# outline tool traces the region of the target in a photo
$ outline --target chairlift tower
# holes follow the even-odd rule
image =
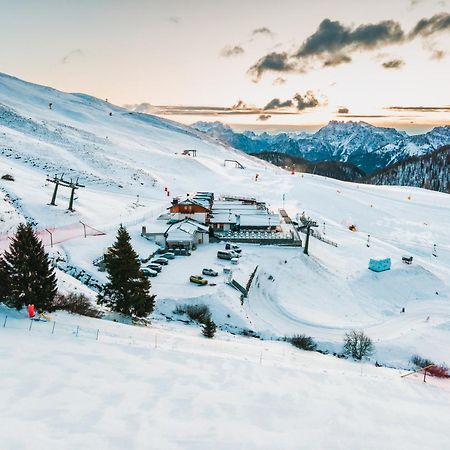
[[[75,191],[86,186],[79,184],[79,179],[77,178],[75,182],[71,179],[65,181],[63,173],[59,178],[57,174],[52,178],[47,177],[47,181],[55,184],[55,186],[50,204],[51,206],[56,206],[56,202],[57,194],[59,186],[70,188],[71,190],[68,209],[70,211],[74,211],[73,206],[75,198]]]
[[[302,220],[303,225],[306,227],[306,237],[304,250],[304,254],[309,255],[309,240],[312,226],[313,227],[318,227],[318,225],[316,221],[314,221],[309,217]]]

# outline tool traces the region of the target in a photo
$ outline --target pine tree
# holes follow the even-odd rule
[[[149,314],[154,310],[155,302],[155,295],[150,295],[150,282],[140,269],[140,263],[137,254],[132,247],[131,243],[131,239],[126,229],[121,225],[118,231],[116,240],[112,247],[110,247],[105,255],[105,267],[108,274],[108,282],[104,285],[97,298],[98,303],[109,307],[114,311],[129,315],[143,317]]]
[[[202,330],[203,337],[204,336],[208,338],[213,338],[215,334],[216,330],[216,324],[210,319],[208,319],[204,324]]]
[[[31,224],[20,224],[15,235],[11,240],[9,249],[0,261],[0,276],[2,283],[6,282],[1,294],[5,296],[5,303],[10,306],[20,310],[24,305],[33,304],[38,311],[52,311],[54,307],[54,300],[57,293],[57,282],[54,268],[52,267],[42,244],[33,230]]]

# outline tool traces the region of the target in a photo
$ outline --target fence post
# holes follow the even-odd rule
[[[56,322],[53,322],[53,325],[51,334],[54,334],[55,326],[56,326]]]
[[[99,334],[99,329],[97,329],[96,339],[98,342]]]
[[[76,338],[78,336],[79,328],[78,324],[77,326],[76,333]]]
[[[31,331],[33,321],[31,318],[30,321],[29,331]]]
[[[155,333],[155,350],[157,347],[157,336]]]
[[[3,326],[5,328],[6,327],[7,319],[8,316],[6,314]]]

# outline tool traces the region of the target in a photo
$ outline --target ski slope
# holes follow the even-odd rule
[[[430,378],[423,384],[421,375],[400,378],[405,372],[345,361],[316,353],[298,351],[288,344],[238,337],[219,332],[213,341],[200,337],[197,327],[159,323],[144,329],[106,321],[59,314],[52,315],[57,327],[51,335],[51,323],[35,323],[30,332],[24,315],[17,313],[9,321],[6,328],[0,328],[1,357],[9,362],[0,373],[3,397],[0,407],[0,431],[3,449],[21,448],[72,449],[80,448],[137,449],[141,448],[204,449],[256,448],[261,449],[328,449],[433,448],[438,450],[448,448],[449,383]],[[94,337],[97,327],[100,331],[98,342]],[[76,337],[76,326],[81,326]]]
[[[249,327],[265,337],[278,337],[294,333],[310,333],[328,350],[340,351],[343,333],[352,328],[365,329],[377,342],[377,358],[389,364],[406,364],[412,353],[420,352],[439,361],[450,361],[450,347],[442,344],[450,341],[450,195],[413,188],[372,186],[347,183],[308,174],[294,175],[225,146],[188,127],[149,115],[134,113],[86,95],[63,93],[49,88],[28,83],[6,75],[0,75],[0,174],[9,173],[15,177],[15,182],[0,180],[0,188],[4,199],[0,198],[1,232],[11,232],[20,220],[32,220],[40,230],[61,231],[61,242],[50,251],[64,255],[69,263],[87,271],[102,282],[105,278],[91,263],[112,243],[117,226],[122,222],[129,227],[135,247],[144,257],[155,251],[155,245],[139,237],[142,224],[151,230],[157,216],[166,210],[173,196],[200,190],[256,196],[275,210],[281,207],[284,193],[285,208],[293,218],[303,211],[318,222],[320,232],[338,243],[337,249],[312,238],[309,259],[300,250],[248,246],[235,275],[244,285],[256,264],[259,270],[248,302],[241,306],[234,291],[221,280],[218,286],[201,291],[187,282],[192,271],[216,264],[214,245],[199,249],[187,262],[181,257],[152,282],[158,301],[158,313],[169,315],[178,302],[207,302],[215,312],[215,318],[225,329]],[[56,207],[49,205],[54,185],[46,180],[55,174],[78,180],[85,186],[77,191],[76,212],[67,211],[69,189],[60,188]],[[378,275],[366,269],[370,257],[392,257],[392,270]],[[79,220],[107,234],[84,239]],[[244,170],[223,163],[227,158],[243,163]],[[402,254],[413,255],[412,267],[401,263]],[[184,149],[196,149],[198,157],[180,155]],[[4,233],[0,239],[0,250],[9,244]],[[357,233],[347,230],[350,224],[356,225]],[[437,257],[432,256],[433,244],[437,244]],[[404,306],[407,314],[398,314]],[[365,246],[370,234],[370,247]]]

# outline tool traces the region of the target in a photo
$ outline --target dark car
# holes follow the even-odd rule
[[[182,248],[175,248],[171,251],[177,256],[190,256],[191,254],[191,253],[188,249]]]
[[[142,268],[141,270],[144,275],[150,277],[156,277],[158,274],[159,273],[151,269],[147,268]]]
[[[149,262],[152,264],[167,265],[168,265],[169,261],[165,258],[160,257],[155,259]]]
[[[147,265],[146,268],[148,268],[157,272],[161,272],[162,268],[161,264],[151,263]]]

